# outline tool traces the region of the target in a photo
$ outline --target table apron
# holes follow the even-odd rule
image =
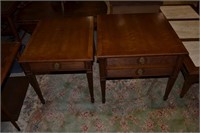
[[[70,71],[83,71],[88,69],[85,62],[52,62],[44,63],[40,62],[42,63],[29,63],[30,68],[31,72],[36,73],[54,72]]]
[[[176,55],[172,55],[170,56],[146,56],[130,57],[121,57],[115,58],[117,57],[111,58],[107,58],[107,67],[113,67],[121,65],[119,66],[125,66],[142,65],[153,65],[157,64],[162,65],[172,65],[176,64],[177,58],[177,56]]]
[[[118,78],[122,77],[127,78],[142,77],[159,76],[167,76],[171,75],[173,71],[173,67],[163,67],[147,68],[143,68],[137,67],[139,68],[125,69],[119,69],[107,70],[107,76],[105,77],[110,78]]]

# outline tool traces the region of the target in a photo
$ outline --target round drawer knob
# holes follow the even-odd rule
[[[144,70],[142,69],[138,69],[137,71],[137,75],[141,76],[142,75],[144,74]]]
[[[54,69],[56,70],[60,69],[60,64],[58,63],[54,63]]]
[[[140,57],[138,61],[140,65],[141,64],[145,64],[145,58],[144,57]]]

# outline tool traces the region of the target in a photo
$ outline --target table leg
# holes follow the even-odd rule
[[[102,97],[102,103],[105,103],[106,102],[105,98],[105,94],[106,84],[106,80],[102,78],[100,80],[101,87]]]
[[[93,62],[85,62],[85,64],[87,71],[86,69],[87,78],[89,89],[90,94],[91,98],[91,101],[93,104],[95,100],[94,99],[93,84],[93,69],[92,65],[93,67]]]
[[[93,85],[93,75],[92,71],[87,71],[87,77],[89,89],[90,94],[91,98],[91,102],[94,103],[94,98]]]
[[[22,69],[23,68],[27,78],[28,78],[29,83],[30,83],[38,96],[42,104],[45,104],[45,101],[42,95],[42,93],[40,89],[39,85],[35,76],[30,70],[30,68],[28,64],[26,63],[20,64],[22,65]]]
[[[99,59],[99,65],[100,79],[101,88],[102,98],[102,103],[105,103],[106,101],[105,97],[106,95],[106,60],[104,59]]]
[[[169,78],[165,92],[163,99],[163,100],[167,100],[168,98],[168,96],[175,82],[180,71],[180,69],[182,65],[183,61],[183,57],[181,55],[179,58],[178,56],[177,64],[173,72],[173,73]]]
[[[168,96],[176,80],[176,78],[177,77],[171,76],[168,81],[167,85],[163,99],[163,100],[167,100],[168,98]]]
[[[45,104],[45,101],[42,95],[42,93],[40,89],[39,85],[36,78],[34,74],[28,73],[30,74],[26,74],[27,78],[28,78],[28,80],[32,86],[39,98],[42,104]]]

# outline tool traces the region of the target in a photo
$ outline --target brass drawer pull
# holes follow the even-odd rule
[[[138,63],[141,64],[145,64],[145,58],[144,57],[140,57],[138,60]]]
[[[140,76],[144,74],[144,70],[142,69],[138,69],[136,72],[136,74]]]
[[[54,63],[54,69],[56,70],[60,69],[60,64],[58,63]]]

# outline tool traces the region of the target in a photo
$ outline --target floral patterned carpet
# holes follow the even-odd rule
[[[182,74],[180,73],[178,78],[167,101],[162,100],[168,78],[153,78],[141,79],[119,80],[110,80],[106,82],[106,104],[101,104],[101,95],[99,79],[98,64],[94,62],[94,88],[95,104],[90,103],[90,98],[86,75],[84,74],[70,74],[48,75],[41,75],[37,76],[38,81],[46,102],[43,106],[30,85],[29,87],[19,119],[17,122],[23,132],[150,132],[160,132],[164,131],[171,132],[199,132],[199,84],[194,84],[184,98],[179,98],[180,90],[184,80]],[[15,127],[9,122],[1,123],[1,132],[16,132]]]

